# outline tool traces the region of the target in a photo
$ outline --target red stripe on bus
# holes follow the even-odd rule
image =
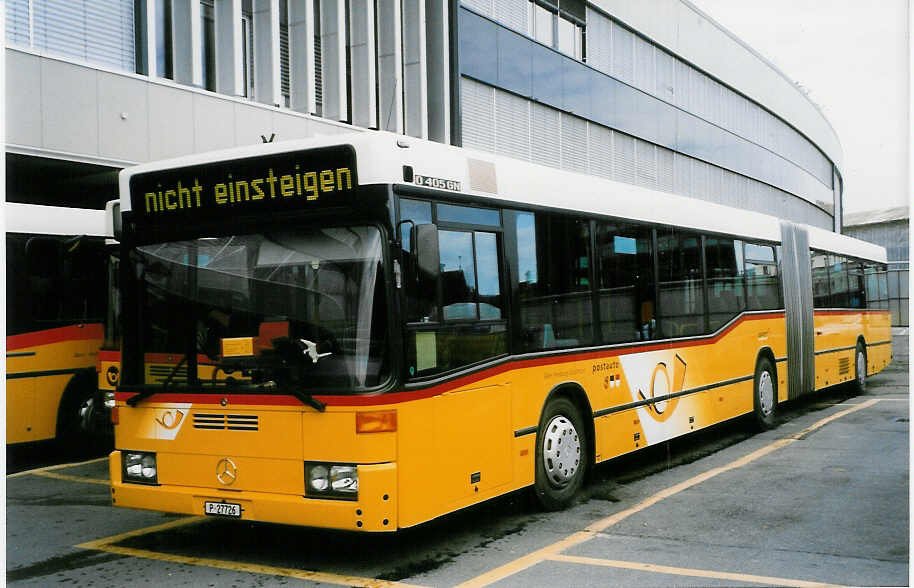
[[[7,341],[7,350],[14,350],[63,342],[70,341],[78,341],[104,338],[104,329],[102,323],[93,323],[68,326],[8,336]]]
[[[314,397],[329,406],[371,406],[396,404],[433,397],[464,386],[514,370],[552,365],[661,350],[708,345],[716,343],[743,322],[781,318],[785,315],[783,310],[765,313],[744,315],[716,334],[692,339],[605,349],[594,351],[509,361],[494,367],[469,374],[424,389],[369,395],[342,396],[338,395],[315,395]],[[300,406],[301,401],[289,395],[228,394],[158,393],[151,398],[164,403],[186,403],[219,404],[224,397],[229,405]],[[125,401],[136,393],[130,392],[118,392],[115,399]]]
[[[99,350],[98,355],[99,361],[111,361],[120,362],[121,358],[121,354],[120,350]]]

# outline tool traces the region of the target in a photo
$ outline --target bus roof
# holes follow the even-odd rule
[[[55,235],[112,237],[106,229],[105,211],[101,210],[16,203],[7,203],[3,206],[6,214],[5,229],[7,233],[20,233],[40,235]]]
[[[496,155],[384,132],[374,131],[261,144],[198,154],[140,165],[123,170],[119,176],[122,211],[130,211],[129,180],[135,174],[202,164],[346,144],[355,149],[359,184],[407,184],[403,176],[408,171],[427,185],[442,187],[456,195],[476,200],[484,205],[486,200],[509,206],[514,204],[572,211],[734,235],[740,237],[780,242],[780,220],[770,215],[731,207],[648,188],[531,163]],[[811,248],[881,262],[886,262],[885,248],[815,227],[808,227]]]

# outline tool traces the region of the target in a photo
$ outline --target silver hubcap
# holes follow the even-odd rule
[[[563,415],[557,415],[551,419],[546,428],[543,438],[543,461],[548,479],[553,486],[562,487],[568,484],[574,477],[580,465],[581,453],[581,447],[579,435],[571,421]]]
[[[759,403],[762,414],[766,416],[772,413],[774,402],[774,385],[770,373],[767,371],[763,371],[760,376],[758,385]]]
[[[866,362],[864,353],[862,351],[858,351],[856,357],[856,371],[858,384],[861,388],[865,385],[866,373]]]

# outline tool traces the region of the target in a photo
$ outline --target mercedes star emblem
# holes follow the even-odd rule
[[[223,485],[228,486],[234,483],[237,477],[237,465],[229,458],[223,458],[217,463],[216,470],[216,478]]]

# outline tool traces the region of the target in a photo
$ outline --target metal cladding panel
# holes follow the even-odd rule
[[[494,0],[494,19],[510,28],[525,34],[530,34],[528,12],[530,5],[529,0]]]
[[[461,0],[461,4],[468,7],[481,14],[486,16],[491,17],[493,13],[493,0]]]
[[[624,182],[631,183],[636,183],[635,138],[619,132],[614,131],[614,179]]]
[[[495,93],[496,149],[498,153],[530,161],[530,118],[529,111],[530,101],[512,94],[501,92]]]
[[[613,25],[611,19],[587,6],[586,20],[587,24],[587,60],[589,65],[607,74],[612,74],[612,31]]]
[[[788,368],[788,398],[793,399],[813,390],[815,373],[814,356],[814,332],[811,270],[809,260],[809,243],[806,229],[783,220],[780,224],[782,237],[781,260],[783,296],[786,313]]]
[[[599,176],[611,179],[613,174],[612,141],[612,131],[599,125],[591,124],[589,126],[588,144],[590,173]]]
[[[30,41],[30,32],[29,28],[30,14],[29,15],[30,4],[29,0],[7,0],[6,5],[6,40],[8,45],[28,45]]]
[[[634,34],[627,29],[619,25],[614,22],[612,28],[612,56],[613,60],[612,75],[623,81],[631,83],[634,77]]]
[[[583,119],[562,113],[561,118],[561,167],[566,170],[587,173],[587,122]]]
[[[531,127],[532,133],[531,148],[532,162],[553,167],[559,167],[561,162],[560,143],[557,139],[560,133],[560,111],[533,102],[532,107],[532,122]]]
[[[480,149],[485,151],[494,152],[496,147],[495,126],[495,88],[464,78],[461,81],[462,137],[462,143],[464,147]]]
[[[657,178],[658,172],[656,146],[653,144],[639,139],[635,139],[636,181],[637,185],[653,188],[657,187]]]

